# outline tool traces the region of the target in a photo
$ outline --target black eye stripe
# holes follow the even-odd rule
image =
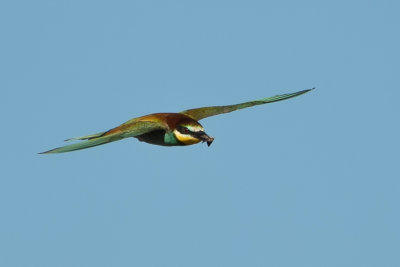
[[[204,134],[204,132],[200,130],[198,131],[192,131],[187,128],[183,126],[179,126],[181,125],[177,126],[176,128],[179,132],[183,134],[188,135],[199,137]]]
[[[177,129],[178,131],[184,134],[187,134],[192,132],[187,128],[182,126],[178,126]]]

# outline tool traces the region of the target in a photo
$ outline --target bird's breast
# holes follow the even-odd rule
[[[173,133],[173,132],[161,130],[157,130],[157,131],[150,132],[139,136],[136,138],[140,141],[142,141],[151,144],[165,146],[178,146],[183,145],[182,143],[178,141]]]

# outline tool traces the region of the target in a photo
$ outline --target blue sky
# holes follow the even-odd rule
[[[3,1],[0,5],[0,89],[0,110],[2,125],[0,183],[0,266],[370,266],[399,266],[400,217],[399,212],[399,81],[399,3],[392,1],[134,1]],[[215,140],[211,147],[204,145],[167,148],[126,140],[86,150],[57,155],[39,155],[35,153],[62,145],[64,139],[106,130],[134,117],[156,112],[173,112],[201,106],[231,104],[314,87],[318,89],[293,99],[206,119],[201,123]]]

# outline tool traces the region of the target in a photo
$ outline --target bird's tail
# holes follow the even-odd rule
[[[90,135],[85,136],[75,137],[64,140],[64,141],[81,140],[89,140],[100,137],[105,135],[108,131],[104,131],[106,132],[102,132]]]
[[[107,135],[103,135],[107,132],[103,132],[105,133],[91,135],[82,137],[67,139],[68,140],[83,140],[87,139],[87,141],[85,141],[65,146],[56,148],[51,150],[39,153],[40,154],[61,153],[73,151],[87,148],[96,146],[123,139],[124,137],[119,134]]]

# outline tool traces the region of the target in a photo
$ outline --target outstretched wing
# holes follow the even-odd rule
[[[165,127],[162,123],[155,121],[136,121],[132,120],[108,131],[102,133],[74,138],[68,139],[66,140],[81,140],[88,139],[85,141],[65,146],[56,148],[39,154],[61,153],[83,149],[100,145],[130,137],[134,137],[156,130],[165,129]]]
[[[179,113],[184,114],[196,120],[200,120],[208,117],[218,115],[224,113],[228,113],[237,110],[263,104],[275,102],[295,97],[308,92],[314,89],[315,88],[304,90],[298,92],[287,94],[278,95],[253,101],[246,102],[234,105],[220,106],[205,107],[186,110]]]

